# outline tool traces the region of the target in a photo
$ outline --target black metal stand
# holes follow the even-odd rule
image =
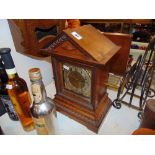
[[[150,88],[152,80],[155,67],[155,56],[154,52],[155,40],[155,36],[153,36],[143,56],[141,54],[138,58],[135,64],[128,69],[128,70],[122,79],[118,90],[117,97],[112,103],[115,108],[120,109],[122,103],[128,106],[137,110],[139,110],[138,117],[141,118],[142,116],[142,112],[144,108],[147,97],[151,97],[155,96],[155,90],[154,90],[151,88]],[[139,99],[139,105],[137,106],[132,104],[133,98],[135,97]],[[129,101],[127,102],[123,100],[128,94],[129,96]],[[137,91],[140,92],[140,95],[136,94]]]

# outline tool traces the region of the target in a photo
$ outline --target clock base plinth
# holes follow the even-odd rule
[[[92,131],[96,133],[98,133],[100,127],[105,117],[111,106],[111,100],[107,97],[109,96],[105,95],[104,96],[101,101],[96,108],[96,110],[92,111],[94,110],[87,109],[78,105],[77,104],[76,102],[74,103],[65,98],[58,95],[56,95],[54,99],[54,103],[55,101],[57,111],[58,111],[72,119],[73,119],[78,122],[82,124]]]

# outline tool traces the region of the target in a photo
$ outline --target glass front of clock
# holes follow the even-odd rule
[[[92,71],[89,69],[81,67],[75,66],[71,64],[68,63],[64,63],[62,64],[63,72],[64,86],[66,89],[83,96],[89,98],[90,98],[91,94],[91,83]]]

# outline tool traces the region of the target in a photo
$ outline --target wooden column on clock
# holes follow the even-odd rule
[[[66,29],[52,41],[47,50],[51,53],[52,58],[52,62],[56,87],[56,94],[54,100],[57,110],[62,113],[79,122],[84,125],[91,130],[97,133],[103,119],[111,106],[111,102],[108,96],[105,83],[106,83],[108,79],[109,61],[117,52],[120,48],[91,25],[86,25],[78,28],[72,29]]]

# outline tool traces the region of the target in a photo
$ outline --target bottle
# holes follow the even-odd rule
[[[6,113],[6,111],[2,101],[0,97],[0,116],[1,116]]]
[[[4,135],[4,133],[0,125],[0,135]]]
[[[3,64],[1,58],[0,61],[0,96],[1,104],[2,102],[4,109],[5,107],[5,112],[7,112],[11,120],[16,121],[18,121],[19,120],[17,115],[14,109],[8,94],[6,88],[6,84],[8,80],[8,78]]]
[[[1,58],[4,64],[5,69],[8,76],[8,80],[6,88],[7,88],[8,94],[10,98],[14,108],[17,114],[22,126],[25,131],[30,131],[34,129],[34,124],[31,116],[30,109],[30,105],[31,101],[27,86],[26,82],[21,78],[18,75],[16,71],[14,63],[10,52],[11,52],[10,48],[0,48],[0,52]]]
[[[37,134],[41,135],[54,134],[55,132],[55,123],[56,113],[55,106],[52,100],[48,97],[47,96],[46,91],[44,85],[42,81],[42,78],[41,73],[39,68],[33,68],[29,70],[29,75],[31,82],[31,87],[34,100],[31,108],[31,112],[35,125],[35,129],[36,127]]]

